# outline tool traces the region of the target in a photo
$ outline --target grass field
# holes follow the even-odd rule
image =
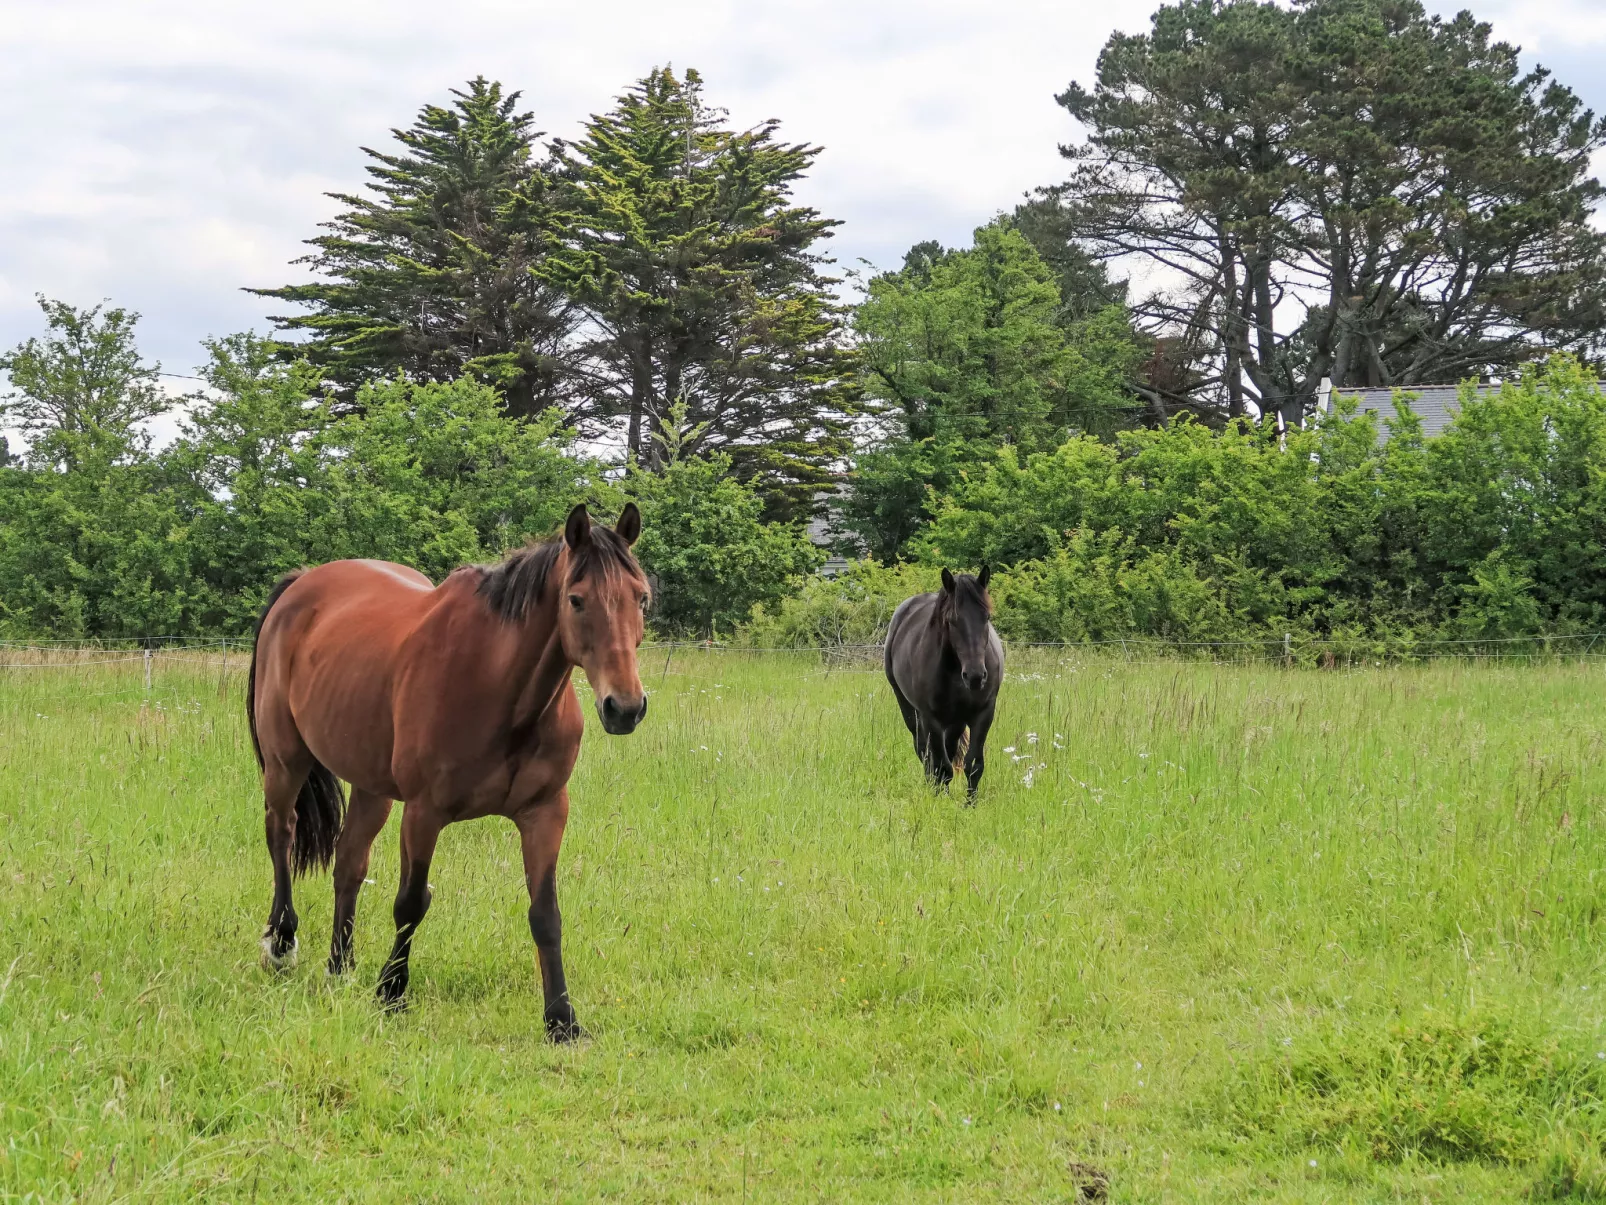
[[[514,829],[494,819],[446,830],[434,867],[435,903],[414,950],[411,1011],[386,1017],[371,1003],[396,879],[396,819],[381,838],[358,920],[358,971],[349,984],[324,981],[331,894],[326,875],[301,884],[302,968],[281,979],[256,966],[270,886],[253,762],[240,709],[241,665],[159,665],[148,696],[136,665],[0,673],[0,1197],[9,1200],[538,1200],[1077,1201],[1168,1201],[1512,1201],[1606,1194],[1606,983],[1601,976],[1606,900],[1606,672],[1595,665],[1438,665],[1347,673],[1017,656],[1004,691],[978,808],[926,790],[883,680],[797,655],[645,654],[653,713],[635,737],[610,739],[588,725],[561,876],[569,980],[591,1040],[568,1050],[546,1044]]]

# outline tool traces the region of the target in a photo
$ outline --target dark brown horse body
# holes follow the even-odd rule
[[[984,751],[1003,674],[1003,647],[990,622],[990,604],[986,590],[991,572],[984,566],[979,576],[954,575],[944,568],[942,591],[913,597],[899,605],[890,622],[885,645],[885,670],[926,772],[940,787],[950,784],[961,741],[969,731],[964,763],[968,800],[973,802],[985,767]]]
[[[570,676],[577,665],[586,672],[606,731],[630,733],[647,710],[636,663],[648,586],[628,549],[640,531],[639,513],[629,504],[614,531],[592,525],[583,507],[575,507],[559,540],[515,554],[499,566],[459,568],[437,587],[413,569],[376,561],[338,561],[288,577],[275,588],[259,623],[247,703],[264,779],[267,842],[274,866],[275,891],[263,945],[264,963],[279,968],[293,961],[298,923],[291,896],[292,872],[334,861],[335,915],[328,969],[334,975],[349,969],[356,902],[372,846],[396,799],[405,800],[401,837],[401,880],[393,911],[397,935],[377,989],[387,1005],[404,1000],[412,939],[430,904],[429,867],[439,832],[446,824],[490,815],[507,816],[518,826],[531,901],[529,921],[542,973],[547,1031],[559,1041],[579,1033],[564,979],[555,869],[568,812],[566,785],[577,757],[584,721]],[[343,813],[339,779],[351,784],[350,806]]]

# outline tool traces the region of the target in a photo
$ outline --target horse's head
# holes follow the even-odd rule
[[[940,613],[948,641],[959,661],[963,680],[970,690],[979,692],[986,687],[988,679],[986,656],[989,645],[989,630],[991,610],[987,587],[990,577],[990,568],[984,565],[978,575],[954,575],[945,567],[942,572],[942,597],[940,601]]]
[[[634,503],[627,503],[614,529],[593,524],[583,503],[569,513],[563,537],[567,552],[565,573],[558,585],[558,634],[568,659],[581,667],[590,683],[603,726],[611,734],[630,734],[647,712],[647,699],[638,674],[637,650],[644,634],[644,613],[650,596],[649,585],[630,551],[641,530],[641,515]]]

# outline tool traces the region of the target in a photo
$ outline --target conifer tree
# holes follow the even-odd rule
[[[564,399],[568,385],[563,349],[577,317],[563,291],[531,272],[542,260],[549,223],[550,181],[534,152],[533,115],[518,110],[519,95],[481,77],[470,82],[448,106],[426,105],[410,128],[393,131],[399,150],[363,149],[370,158],[368,195],[328,194],[348,207],[309,243],[315,250],[303,259],[321,276],[314,283],[250,291],[305,306],[311,312],[275,319],[283,332],[309,334],[294,350],[325,370],[347,400],[364,381],[401,371],[418,380],[451,380],[468,373],[499,387],[510,413],[528,416]]]
[[[611,112],[591,118],[578,142],[555,144],[563,186],[557,246],[536,270],[541,278],[564,289],[590,315],[580,352],[591,405],[584,416],[622,422],[629,453],[648,470],[659,466],[662,424],[678,401],[700,432],[692,454],[727,453],[740,477],[759,486],[781,514],[804,509],[847,449],[846,421],[853,403],[842,316],[817,248],[835,223],[792,201],[792,187],[818,156],[820,148],[780,142],[773,119],[743,132],[727,126],[724,112],[704,105],[699,74],[657,69],[619,98]]]

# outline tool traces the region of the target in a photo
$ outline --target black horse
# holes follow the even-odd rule
[[[885,645],[885,671],[928,775],[941,787],[951,782],[961,740],[968,726],[969,735],[964,764],[967,783],[967,802],[973,802],[984,768],[984,744],[994,716],[997,693],[1003,677],[1003,647],[990,622],[991,607],[986,589],[991,573],[985,565],[978,576],[954,575],[944,568],[941,592],[915,596],[901,603],[892,617]]]

